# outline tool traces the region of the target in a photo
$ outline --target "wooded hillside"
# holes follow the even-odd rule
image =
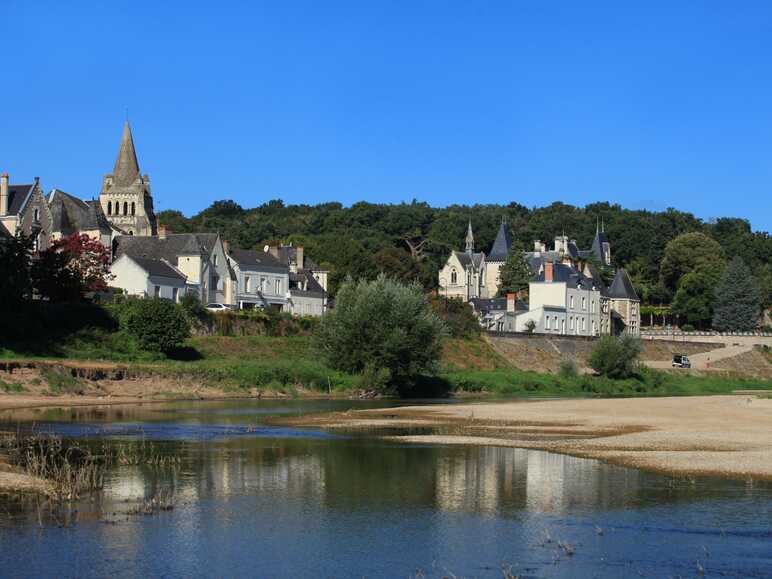
[[[468,219],[472,220],[476,250],[489,251],[502,218],[506,218],[515,239],[530,250],[536,238],[551,244],[555,236],[563,233],[576,240],[580,248],[589,248],[596,230],[597,220],[602,219],[611,245],[614,264],[627,268],[646,304],[669,303],[676,289],[674,284],[662,279],[660,269],[667,244],[681,234],[699,231],[716,240],[728,260],[739,255],[749,267],[761,286],[768,306],[772,275],[772,239],[767,232],[754,232],[746,219],[726,218],[706,222],[689,213],[671,209],[661,212],[627,209],[607,203],[596,203],[581,207],[557,203],[544,207],[529,209],[519,204],[434,207],[417,202],[392,205],[361,202],[346,208],[337,202],[314,205],[285,205],[281,200],[273,200],[252,209],[244,209],[234,201],[214,202],[209,208],[189,218],[177,211],[167,210],[158,214],[159,221],[175,232],[218,231],[235,247],[259,248],[268,243],[278,241],[305,245],[308,254],[331,270],[332,291],[346,275],[371,278],[382,271],[401,279],[417,279],[429,289],[436,286],[438,269],[451,249],[462,249]]]

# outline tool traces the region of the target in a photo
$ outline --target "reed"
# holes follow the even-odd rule
[[[49,481],[54,497],[63,500],[71,500],[79,498],[83,494],[102,488],[106,463],[105,457],[99,457],[93,454],[91,450],[77,442],[65,440],[60,437],[42,434],[4,433],[0,438],[0,450],[11,464],[20,468],[28,475]]]

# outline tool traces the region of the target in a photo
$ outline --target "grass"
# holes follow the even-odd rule
[[[15,433],[4,433],[0,440],[0,447],[8,457],[9,462],[21,468],[31,476],[46,480],[50,483],[54,497],[63,500],[77,499],[83,494],[99,489],[103,484],[105,461],[93,454],[91,450],[74,441],[66,441],[59,437],[35,434],[26,435]]]
[[[65,371],[50,369],[46,369],[41,372],[49,387],[49,391],[53,394],[82,394],[85,388],[82,382],[69,373]]]
[[[313,353],[308,336],[274,337],[262,335],[230,337],[216,336],[191,337],[185,344],[186,355],[174,359],[140,351],[120,331],[80,330],[58,346],[62,357],[83,360],[105,360],[125,363],[130,373],[137,375],[148,374],[200,383],[221,388],[227,392],[258,390],[280,392],[293,396],[301,390],[318,392],[322,394],[344,393],[363,389],[362,378],[329,368]],[[559,374],[547,374],[515,369],[482,338],[449,339],[445,345],[438,375],[420,380],[421,394],[440,395],[444,392],[489,393],[505,396],[622,396],[721,394],[740,389],[772,390],[772,381],[661,372],[644,369],[634,378],[619,380],[577,374],[568,364]],[[67,372],[48,370],[43,373],[52,393],[80,393],[84,385]],[[6,357],[30,357],[21,352],[6,350],[1,353]],[[0,385],[0,391],[16,387]],[[767,349],[764,354],[772,361],[772,355]]]
[[[772,390],[772,381],[732,378],[721,376],[697,376],[644,369],[634,378],[615,380],[598,376],[565,374],[559,375],[538,373],[514,369],[490,371],[458,371],[442,374],[453,390],[474,393],[490,393],[503,395],[558,396],[670,396],[716,394],[727,394],[740,389]]]
[[[6,382],[0,379],[0,390],[6,393],[21,393],[26,391],[26,388],[21,384],[13,382]]]

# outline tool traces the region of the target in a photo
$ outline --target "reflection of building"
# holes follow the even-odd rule
[[[464,448],[446,448],[437,461],[435,499],[437,507],[443,510],[494,513],[509,509],[522,509],[535,512],[563,513],[572,508],[617,505],[625,504],[631,483],[637,483],[641,473],[635,470],[611,466],[592,460],[534,450],[490,447],[468,447]]]

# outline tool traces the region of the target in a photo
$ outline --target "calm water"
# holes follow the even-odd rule
[[[702,567],[706,577],[772,577],[772,485],[707,479],[686,481],[549,453],[512,449],[422,446],[384,443],[365,436],[341,437],[310,430],[276,428],[264,425],[266,415],[375,406],[380,403],[330,402],[239,401],[170,404],[94,409],[23,411],[0,416],[5,426],[36,423],[37,427],[96,442],[106,437],[115,445],[142,438],[158,453],[180,457],[173,466],[115,466],[102,493],[56,512],[29,500],[0,499],[0,577],[192,577],[196,576],[319,577],[502,576],[502,565],[523,577],[696,577]],[[150,515],[129,514],[142,499],[162,495],[172,500],[175,509]],[[559,545],[569,544],[572,555]]]

